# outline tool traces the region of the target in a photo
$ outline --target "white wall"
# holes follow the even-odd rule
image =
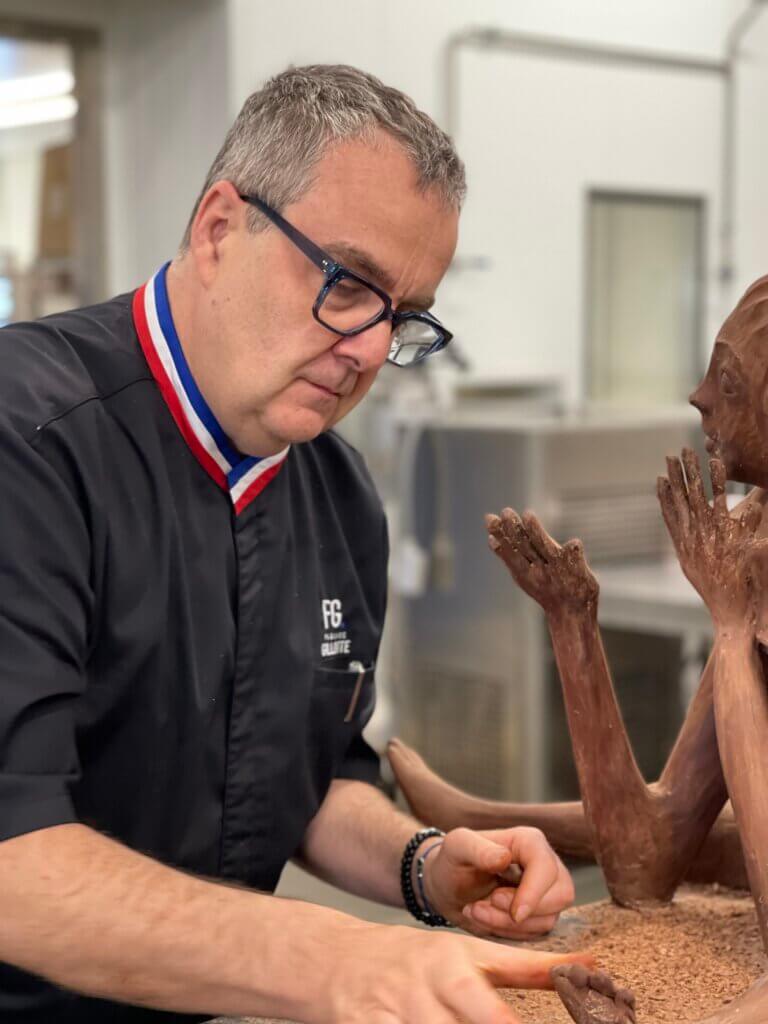
[[[727,28],[746,0],[624,0],[619,4],[601,0],[457,0],[338,0],[332,7],[295,0],[273,4],[243,0],[0,0],[0,13],[100,28],[105,38],[107,108],[105,112],[109,291],[131,288],[174,251],[199,185],[231,119],[248,92],[291,62],[344,61],[363,66],[410,93],[422,107],[441,119],[443,108],[440,60],[448,36],[470,25],[489,25],[516,31],[679,54],[715,58],[721,56]],[[765,189],[768,137],[762,129],[768,102],[768,19],[750,35],[742,88],[742,139],[736,291],[768,264],[763,240],[768,219],[768,193]],[[481,231],[483,223],[492,223],[495,198],[476,184],[494,178],[494,150],[484,140],[491,136],[500,98],[489,71],[495,60],[469,56],[462,63],[477,61],[477,81],[462,86],[463,119],[457,141],[470,167],[471,194],[461,247],[465,254],[489,253],[493,234]],[[578,367],[581,356],[580,318],[572,297],[568,330],[553,315],[541,351],[547,366]],[[575,222],[572,208],[561,224],[555,208],[543,228],[527,224],[520,236],[519,263],[536,240],[559,238],[558,247],[571,253],[561,266],[572,270]],[[447,279],[440,307],[446,317],[467,312],[457,288],[490,291],[483,272],[470,271]],[[496,302],[491,331],[479,322],[475,333],[492,338],[475,344],[493,346],[488,358],[514,351],[520,361],[522,347],[496,330],[510,306]],[[711,149],[713,119],[702,112],[700,123],[689,124],[691,154]],[[684,188],[704,186],[685,170],[693,162],[684,155],[664,182]],[[535,172],[536,161],[510,160],[507,193]],[[627,182],[626,166],[611,166],[611,146],[606,142],[606,163],[581,172]],[[642,154],[632,165],[634,178],[662,184],[653,168],[645,167]],[[531,305],[546,309],[545,260],[538,260],[543,274]],[[557,147],[552,143],[540,160],[547,167]],[[563,69],[554,72],[548,89],[555,88]],[[504,59],[500,59],[499,74],[511,75]],[[535,120],[535,106],[531,103],[529,123]],[[651,143],[668,129],[660,126]]]
[[[490,271],[461,271],[447,277],[435,311],[458,330],[479,377],[563,374],[572,398],[579,397],[584,340],[583,223],[584,189],[589,185],[701,195],[709,204],[708,298],[705,347],[742,284],[768,263],[763,243],[768,217],[762,182],[768,179],[768,137],[758,126],[765,125],[768,97],[762,68],[743,76],[743,119],[750,127],[740,171],[746,185],[740,205],[736,283],[725,296],[718,285],[717,260],[721,86],[713,79],[625,72],[528,58],[466,52],[461,59],[460,121],[456,141],[467,163],[470,194],[463,221],[459,255],[490,259]],[[229,0],[231,53],[230,101],[232,113],[263,78],[291,63],[338,61],[357,64],[401,88],[440,121],[445,109],[440,63],[448,36],[467,27],[490,26],[523,33],[716,60],[722,58],[727,30],[746,3],[732,0],[624,0],[619,4],[596,0],[477,0],[470,6],[463,0],[387,0],[340,0],[333,8],[292,0],[268,7],[249,0]],[[768,51],[760,55],[768,68]]]
[[[750,282],[768,272],[768,172],[766,157],[768,149],[768,21],[768,6],[765,12],[746,38],[737,81],[739,118],[738,123],[739,143],[736,170],[738,184],[736,218],[736,274],[734,284],[734,294],[740,294]]]
[[[217,0],[122,0],[111,5],[106,32],[107,89],[107,180],[110,280],[112,292],[133,288],[176,252],[191,208],[228,125],[227,25],[225,5]]]
[[[716,228],[719,224],[720,138],[722,83],[718,77],[568,63],[558,59],[470,51],[461,59],[463,88],[460,109],[460,135],[466,155],[470,191],[463,219],[462,251],[488,259],[488,271],[451,275],[444,290],[445,312],[465,344],[477,374],[513,377],[563,374],[567,397],[574,402],[583,392],[583,344],[586,328],[586,220],[588,190],[691,196],[704,199],[708,209],[707,338],[712,337],[724,315],[715,276],[718,259]]]
[[[291,0],[269,5],[252,0],[229,0],[232,65],[231,90],[233,110],[262,79],[291,63],[338,61],[359,65],[412,95],[419,105],[436,117],[442,112],[438,62],[446,38],[467,27],[488,26],[555,37],[711,57],[720,56],[724,34],[734,12],[745,5],[735,0],[620,0],[481,0],[388,0],[339,0],[331,6]]]

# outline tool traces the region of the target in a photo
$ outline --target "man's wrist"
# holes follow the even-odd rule
[[[416,832],[407,843],[402,856],[400,874],[402,895],[406,909],[420,922],[432,926],[449,926],[449,922],[431,905],[425,874],[426,859],[442,841],[444,834],[440,829],[426,828]]]
[[[434,914],[439,912],[436,896],[431,885],[431,874],[429,868],[433,864],[438,848],[443,844],[443,836],[433,836],[424,840],[416,850],[412,871],[414,887],[417,901],[424,912]]]

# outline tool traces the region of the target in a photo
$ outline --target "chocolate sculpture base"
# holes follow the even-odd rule
[[[736,999],[765,972],[765,962],[754,904],[748,892],[737,893],[714,886],[680,888],[672,903],[638,911],[621,908],[606,901],[574,908],[563,915],[556,931],[534,946],[560,952],[588,948],[593,951],[600,967],[607,971],[618,985],[630,987],[636,998],[637,1024],[685,1024],[702,1021]],[[511,1006],[525,1024],[574,1024],[558,996],[553,992],[510,991],[505,994]],[[604,1022],[612,1024],[610,1015]]]
[[[736,999],[767,970],[753,901],[748,893],[725,890],[717,886],[683,886],[672,903],[639,911],[621,908],[606,901],[580,906],[564,913],[555,932],[532,946],[562,953],[589,948],[618,985],[630,986],[636,997],[637,1024],[691,1024],[702,1021]],[[503,994],[524,1024],[574,1024],[556,992],[508,990]],[[280,1024],[254,1017],[221,1024]],[[595,1016],[603,1024],[613,1024],[612,1017]]]

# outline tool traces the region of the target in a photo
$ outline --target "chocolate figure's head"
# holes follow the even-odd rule
[[[720,329],[705,378],[689,398],[702,415],[702,427],[708,438],[706,449],[723,460],[728,479],[768,488],[768,275],[752,284]]]

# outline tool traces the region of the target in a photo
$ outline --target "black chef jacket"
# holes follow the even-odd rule
[[[385,606],[386,535],[381,505],[359,455],[333,432],[264,460],[241,456],[224,434],[194,383],[173,325],[163,270],[135,294],[0,331],[0,839],[63,823],[85,823],[169,865],[271,891],[335,777],[376,781],[378,762],[360,735],[374,708],[373,674]],[[0,1023],[203,1020],[75,996],[7,965],[0,965]]]

